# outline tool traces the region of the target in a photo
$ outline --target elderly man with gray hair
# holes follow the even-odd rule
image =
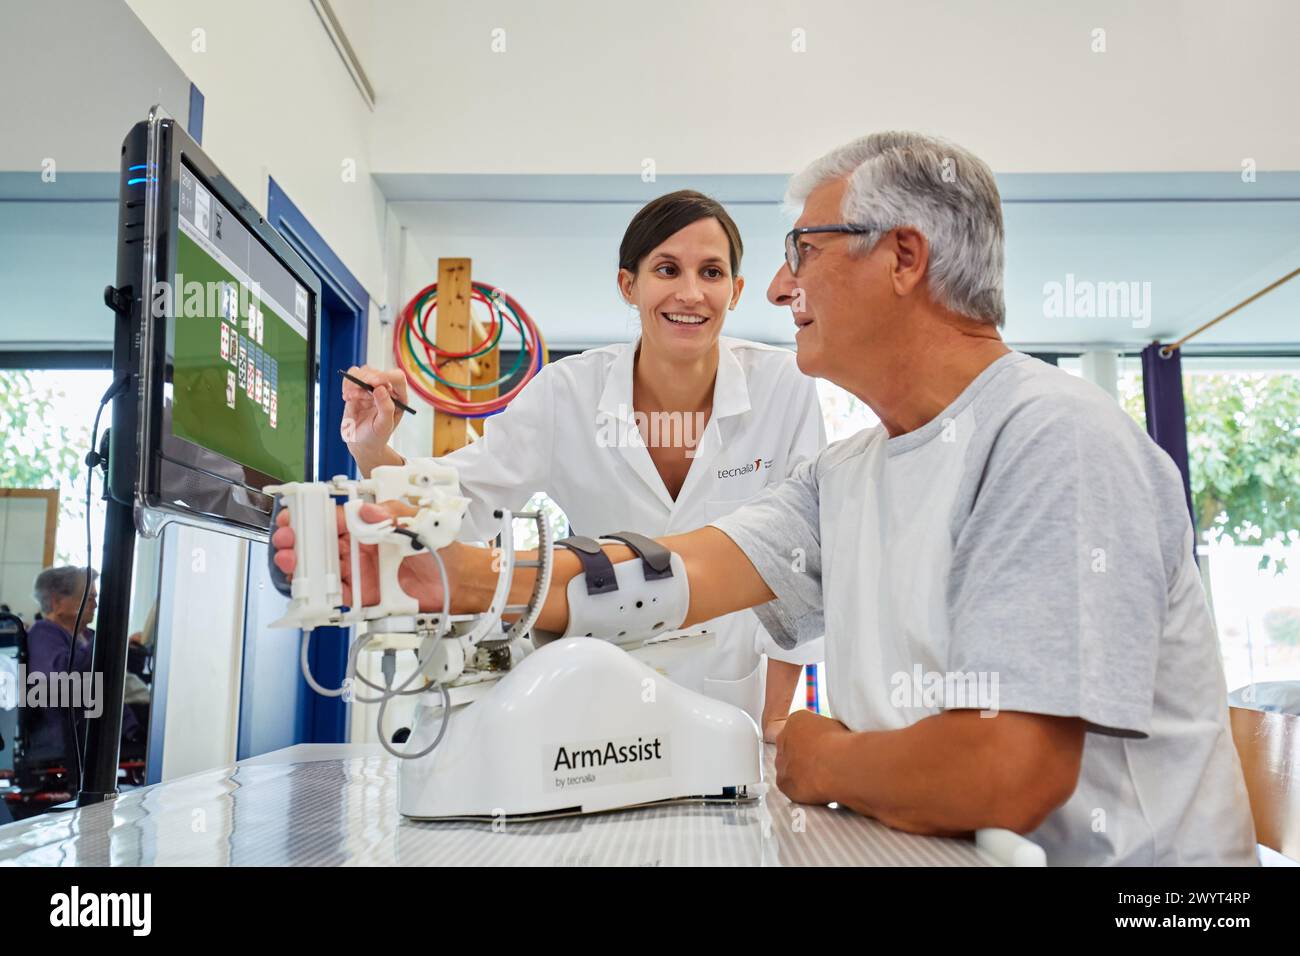
[[[1241,767],[1231,738],[1217,641],[1193,555],[1193,534],[1178,470],[1106,392],[1003,344],[1004,237],[999,193],[988,165],[955,144],[915,133],[889,132],[867,136],[832,152],[793,179],[788,199],[800,210],[768,299],[792,310],[801,371],[836,382],[874,409],[882,424],[832,445],[739,509],[703,529],[659,539],[685,562],[690,604],[683,627],[752,606],[777,642],[789,647],[824,633],[832,719],[805,711],[792,714],[777,744],[777,785],[796,802],[841,804],[901,829],[931,835],[1004,827],[1032,837],[1053,864],[1250,864],[1256,862],[1254,834]],[[442,551],[451,578],[453,611],[483,611],[496,578],[487,550],[456,544]],[[581,570],[576,556],[558,552],[538,629],[563,633],[568,623],[568,584]],[[427,609],[440,601],[432,559],[425,554],[404,563]],[[293,571],[292,531],[276,531],[277,565]],[[613,563],[633,559],[630,548],[609,543],[604,550]],[[524,600],[533,583],[524,571],[510,600]]]
[[[1104,391],[1003,344],[1004,237],[999,193],[988,165],[955,144],[910,132],[872,134],[831,152],[793,179],[788,198],[802,208],[768,298],[793,310],[800,369],[844,386],[878,413],[882,425],[835,444],[785,483],[714,525],[739,547],[774,600],[756,609],[773,637],[793,644],[825,631],[830,703],[836,719],[795,714],[778,745],[778,785],[797,801],[840,803],[905,830],[943,834],[997,825],[1028,834],[1059,864],[1253,864],[1256,845],[1244,781],[1231,735],[1217,641],[1193,555],[1193,533],[1179,473],[1171,460]],[[806,555],[804,573],[792,570],[791,548]]]

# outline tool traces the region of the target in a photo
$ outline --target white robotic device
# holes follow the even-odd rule
[[[379,704],[380,743],[402,761],[399,770],[399,811],[415,819],[522,819],[607,811],[673,801],[748,802],[762,791],[761,743],[757,726],[744,710],[684,689],[626,651],[678,625],[685,614],[687,590],[680,559],[662,553],[619,564],[603,579],[591,569],[570,581],[570,628],[535,650],[528,638],[551,582],[551,542],[544,516],[497,511],[500,575],[487,613],[451,616],[446,574],[436,550],[456,540],[467,508],[454,469],[428,459],[399,466],[376,467],[370,479],[285,484],[264,489],[287,511],[295,537],[296,568],[291,584],[273,567],[277,587],[291,599],[287,613],[271,627],[301,627],[303,675],[318,693]],[[323,688],[309,673],[307,649],[312,629],[323,626],[357,626],[343,687]],[[360,581],[361,543],[377,547],[379,594],[373,605],[343,606],[337,503],[349,534],[350,580]],[[418,601],[399,586],[401,561],[425,549],[431,552],[443,576],[444,607],[440,613],[421,613]],[[527,605],[506,604],[516,567],[513,527],[514,519],[535,521],[538,531],[537,580]],[[387,702],[401,695],[417,695],[416,719],[411,734],[400,751],[385,738],[383,719]],[[364,502],[402,501],[417,508],[416,515],[372,524],[359,519]],[[385,687],[357,673],[357,655],[365,645],[384,651]],[[395,653],[415,650],[420,664],[404,682],[393,687]],[[467,706],[453,709],[452,690],[487,685]]]

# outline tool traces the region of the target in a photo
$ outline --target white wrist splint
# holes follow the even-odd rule
[[[330,482],[309,482],[267,486],[264,493],[276,496],[278,505],[288,508],[295,539],[296,571],[290,585],[270,562],[269,567],[274,585],[291,600],[285,615],[269,626],[310,629],[326,625],[347,626],[354,623],[419,614],[419,601],[400,587],[399,570],[403,560],[423,549],[438,550],[456,539],[470,501],[460,495],[456,470],[427,458],[401,466],[374,467],[370,478],[358,480],[337,476]],[[338,530],[334,507],[342,497],[346,527],[351,539],[350,570],[353,581],[360,577],[358,544],[377,545],[380,601],[375,605],[361,606],[358,599],[347,613],[340,610],[342,595]],[[417,508],[417,515],[370,523],[362,520],[359,512],[366,502],[400,501]]]
[[[556,543],[571,549],[582,561],[585,570],[570,581],[567,587],[569,622],[564,634],[534,630],[534,640],[539,646],[555,639],[582,636],[600,638],[619,645],[636,645],[667,631],[678,629],[686,617],[689,604],[689,585],[683,560],[650,538],[630,532],[620,532],[601,539],[626,543],[640,558],[614,564],[604,555],[599,543],[588,538],[572,537]]]
[[[417,459],[401,466],[376,466],[369,478],[357,480],[338,475],[328,482],[303,482],[266,486],[263,492],[274,497],[269,529],[274,535],[280,510],[287,509],[289,526],[294,533],[295,569],[291,580],[275,565],[276,549],[266,549],[271,584],[289,600],[286,613],[269,627],[301,630],[299,661],[304,678],[316,693],[378,706],[379,741],[392,756],[415,761],[432,753],[444,736],[453,704],[449,687],[488,683],[524,655],[522,639],[537,619],[551,582],[551,538],[547,518],[538,511],[517,515],[506,509],[495,509],[500,547],[497,582],[487,611],[476,615],[452,614],[450,580],[439,551],[458,537],[470,501],[461,495],[456,469],[431,459]],[[429,745],[400,751],[390,745],[384,726],[385,707],[396,698],[437,691],[440,728]],[[360,631],[350,639],[346,677],[340,687],[323,687],[312,676],[309,658],[310,634],[321,626],[355,627]],[[403,589],[399,572],[403,560],[424,550],[431,553],[442,583],[442,611],[422,612],[418,598]],[[345,609],[342,583],[345,571],[354,585],[362,581],[362,545],[376,549],[378,603],[363,604],[365,589],[355,587]],[[535,522],[539,545],[538,559],[516,562],[513,522],[520,518]],[[360,514],[365,502],[399,501],[415,509],[415,514],[365,521]],[[536,568],[536,578],[527,603],[512,605],[508,601],[516,567]],[[384,651],[384,685],[376,684],[357,668],[362,649]],[[404,679],[396,682],[392,667],[400,650],[415,650],[418,662]],[[508,627],[502,620],[504,614],[518,615]],[[341,498],[343,522],[336,512]]]

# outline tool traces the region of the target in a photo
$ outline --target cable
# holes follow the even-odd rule
[[[546,364],[548,351],[539,329],[519,303],[506,293],[486,283],[471,283],[472,298],[484,302],[489,308],[492,324],[479,342],[465,352],[452,352],[439,347],[427,332],[428,321],[436,307],[437,285],[433,284],[420,291],[403,309],[394,330],[393,346],[395,362],[404,372],[412,389],[439,411],[463,418],[484,418],[501,411]],[[474,384],[450,382],[439,373],[447,362],[465,361],[490,352],[498,345],[503,328],[507,320],[520,336],[520,346],[514,367],[492,381]],[[504,395],[480,401],[469,400],[468,393],[498,388],[518,375],[520,380]],[[416,339],[420,341],[427,363],[418,354]],[[525,352],[530,358],[525,365]]]
[[[478,402],[469,402],[456,395],[448,396],[439,393],[436,386],[427,387],[418,378],[413,378],[409,369],[403,368],[407,373],[409,382],[414,390],[433,405],[437,410],[464,417],[477,412],[492,412],[499,411],[518,395],[540,367],[540,363],[525,374],[520,381],[505,394],[497,398]],[[538,336],[534,329],[530,326],[529,331]],[[422,364],[412,356],[417,365]],[[399,365],[403,361],[399,354]]]
[[[304,630],[300,646],[300,667],[305,679],[313,691],[324,697],[341,697],[347,692],[346,675],[344,684],[337,688],[327,688],[317,682],[311,671],[308,650],[313,630]],[[351,660],[352,654],[350,649],[349,654],[349,660]]]
[[[408,686],[418,677],[422,677],[438,646],[451,629],[450,594],[449,577],[441,554],[408,529],[398,529],[411,538],[416,549],[423,549],[432,555],[438,569],[442,593],[442,607],[438,630],[433,634],[428,653],[424,657],[417,653],[417,667],[394,689],[391,674],[385,665],[385,686],[376,685],[358,671],[357,659],[361,648],[370,638],[371,634],[359,635],[350,642],[344,681],[339,688],[325,688],[317,682],[311,672],[308,650],[312,631],[304,630],[300,646],[300,667],[305,679],[314,691],[326,697],[342,697],[350,690],[350,682],[358,682],[379,692],[380,697],[370,697],[354,694],[352,700],[364,704],[379,703],[379,708],[376,720],[378,740],[388,753],[400,759],[419,759],[433,752],[443,740],[449,725],[451,703],[449,691],[445,683],[439,681],[409,690]],[[384,718],[389,702],[397,697],[423,694],[430,689],[436,689],[442,697],[442,710],[439,730],[434,739],[427,747],[415,753],[399,751],[392,746],[384,729]],[[531,626],[541,608],[537,595],[544,594],[549,585],[551,566],[548,562],[534,589],[535,612],[520,619],[512,631],[522,631]],[[540,551],[549,549],[549,527],[539,518]],[[353,601],[360,589],[354,562]]]
[[[472,289],[472,298],[485,303],[488,307],[492,320],[491,324],[482,342],[465,352],[450,352],[439,347],[426,336],[425,331],[429,316],[437,305],[436,286],[432,286],[417,303],[414,311],[420,313],[420,321],[416,327],[416,335],[424,344],[426,353],[432,361],[432,352],[437,352],[443,359],[469,359],[478,357],[491,351],[499,342],[503,328],[500,306],[497,299],[486,295],[477,288]],[[423,306],[427,300],[428,307]]]
[[[383,717],[387,704],[391,697],[386,697],[380,704],[378,718],[380,742],[389,753],[402,759],[419,759],[433,752],[444,738],[449,722],[451,707],[450,696],[445,684],[439,683],[434,686],[442,695],[442,718],[438,733],[432,743],[422,751],[412,754],[395,750],[388,741],[383,732]]]
[[[380,704],[379,712],[377,716],[378,734],[381,745],[391,754],[402,759],[417,759],[428,755],[441,743],[446,731],[450,714],[450,695],[445,685],[439,682],[434,685],[441,693],[443,700],[443,708],[442,719],[439,731],[433,742],[425,749],[415,754],[411,754],[395,750],[389,742],[383,730],[383,718],[388,702],[395,696],[399,695],[417,675],[422,675],[429,658],[419,660],[418,666],[395,691],[386,694]],[[436,550],[425,547],[433,555],[439,570],[443,594],[442,622],[445,628],[450,628],[450,594],[449,581],[444,562]],[[446,631],[436,637],[440,640]],[[432,646],[436,649],[436,640]]]
[[[95,468],[107,460],[98,452],[98,431],[102,410],[130,383],[130,375],[124,375],[109,386],[101,398],[93,422],[90,448],[83,461],[87,467],[85,508],[86,550],[87,557],[84,573],[84,584],[69,648],[69,671],[71,671],[76,650],[76,644],[82,625],[82,619],[91,585],[93,549],[90,512],[91,508],[93,475]],[[78,786],[81,785],[84,772],[80,741],[74,711],[70,698],[65,708],[71,721],[78,774]],[[93,664],[96,635],[91,644],[91,659]]]
[[[428,654],[421,658],[417,653],[417,666],[395,690],[390,686],[381,688],[360,674],[357,667],[357,659],[360,649],[370,638],[369,634],[356,636],[350,644],[344,682],[337,688],[326,688],[317,681],[311,671],[308,650],[313,630],[304,630],[300,646],[300,668],[305,679],[313,691],[326,697],[342,697],[350,690],[349,681],[359,682],[380,692],[381,697],[365,697],[354,694],[353,700],[360,703],[378,703],[377,727],[380,743],[392,755],[402,759],[416,759],[428,755],[440,744],[446,733],[450,712],[450,694],[441,682],[433,683],[432,688],[441,692],[443,699],[443,716],[439,731],[434,741],[426,749],[414,754],[404,753],[393,748],[383,731],[383,719],[388,702],[395,697],[422,694],[428,690],[429,686],[406,690],[412,681],[421,676],[437,649],[437,642],[442,639],[450,628],[450,594],[449,579],[441,555],[414,535],[416,545],[428,551],[433,557],[438,568],[442,587],[443,603],[439,630],[434,635]],[[359,588],[359,583],[354,581],[353,588]]]
[[[430,354],[430,346],[442,356],[444,360],[441,364],[429,357],[435,368],[431,370],[416,358],[417,364],[437,382],[454,390],[481,390],[494,389],[508,381],[518,372],[523,363],[524,354],[528,345],[523,327],[518,315],[512,313],[509,321],[519,334],[521,345],[514,364],[509,371],[488,382],[477,384],[466,384],[447,381],[436,373],[449,361],[453,361],[461,357],[456,353],[446,353],[428,341],[423,329],[418,330],[418,334],[425,344],[426,355]],[[493,309],[494,320],[499,311],[494,302],[489,302],[489,307]],[[474,353],[475,356],[483,354],[491,348],[486,348]],[[489,301],[477,292],[474,297],[483,301]],[[414,325],[407,325],[406,329],[408,338]],[[499,341],[499,336],[493,341]]]
[[[91,567],[92,549],[90,511],[92,494],[93,466],[87,472],[85,505],[86,517],[86,546],[87,560],[84,572],[84,583],[82,596],[74,623],[69,648],[68,670],[72,673],[82,615],[87,602],[91,579]],[[81,747],[74,708],[70,695],[65,707],[72,730],[78,775],[76,784],[80,787],[84,772],[81,751]],[[94,431],[97,431],[99,417],[97,412]],[[93,665],[94,649],[92,641],[91,659]],[[92,447],[95,440],[92,435]]]
[[[403,312],[405,341],[411,360],[430,378],[452,391],[457,400],[464,403],[464,397],[456,394],[457,390],[481,390],[497,388],[513,377],[522,365],[525,351],[533,351],[535,344],[531,346],[525,334],[524,322],[514,308],[506,304],[511,313],[509,320],[520,336],[521,346],[514,365],[510,370],[493,381],[476,385],[449,382],[436,373],[441,366],[429,356],[434,368],[425,365],[414,352],[411,340],[412,329],[417,329],[427,355],[431,347],[450,359],[455,353],[443,353],[428,338],[423,328],[414,325],[408,312]],[[498,310],[497,298],[488,302],[495,316]],[[489,301],[476,290],[474,298],[484,301]],[[421,321],[427,321],[427,311]],[[529,331],[536,332],[535,327],[530,326]],[[473,354],[482,354],[482,350]]]

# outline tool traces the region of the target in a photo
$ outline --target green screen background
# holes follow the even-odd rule
[[[227,405],[227,369],[238,373],[238,364],[221,358],[221,313],[207,315],[209,283],[232,283],[238,288],[238,280],[181,231],[178,240],[174,327],[173,434],[282,481],[301,481],[306,473],[308,341],[249,291],[241,290],[240,305],[253,300],[263,312],[263,350],[277,360],[277,428],[271,428],[269,414],[237,384],[234,409]],[[203,283],[204,305],[196,310],[196,301],[186,301],[184,284]],[[247,340],[246,309],[235,325],[227,324],[237,349],[240,334]]]

